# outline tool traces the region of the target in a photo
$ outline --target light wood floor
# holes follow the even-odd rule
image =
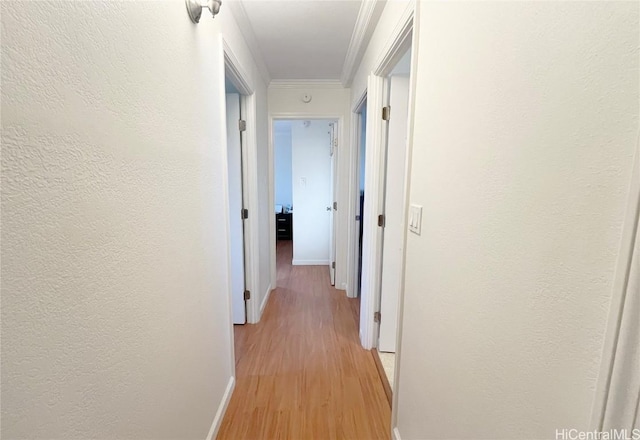
[[[278,287],[272,292],[260,323],[253,325],[235,326],[236,350],[236,386],[217,438],[234,440],[247,439],[390,439],[390,408],[371,353],[360,346],[358,334],[359,299],[348,299],[343,291],[338,291],[330,285],[327,266],[291,266],[292,242],[279,242],[277,251]]]

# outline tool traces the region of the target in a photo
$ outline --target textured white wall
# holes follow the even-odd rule
[[[350,119],[351,112],[349,107],[350,89],[338,88],[306,87],[301,85],[300,87],[287,88],[269,87],[269,114],[284,114],[291,116],[298,114],[303,114],[312,117],[323,117],[334,116],[343,118],[341,126],[339,127],[337,155],[337,173],[338,187],[345,190],[337,192],[338,208],[335,235],[336,233],[336,276],[335,287],[341,289],[346,289],[347,277],[347,230],[351,215],[349,194],[347,190],[349,186],[349,172],[351,148],[350,143]],[[301,98],[306,93],[312,94],[313,100],[309,103],[304,103]],[[275,247],[272,263],[272,276],[275,277]]]
[[[398,428],[403,439],[484,438],[532,439],[555,438],[555,428],[588,428],[600,360],[639,121],[639,2],[419,2],[419,46],[410,201],[423,206],[422,236],[408,234],[398,401]]]
[[[197,27],[189,21],[182,2],[2,2],[2,438],[65,438],[205,439],[232,374],[228,289],[228,252],[226,208],[222,48],[218,21],[205,16]]]

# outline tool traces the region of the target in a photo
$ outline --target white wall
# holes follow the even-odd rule
[[[268,131],[267,83],[269,79],[261,75],[261,70],[248,45],[233,14],[237,7],[230,2],[225,4],[214,20],[219,20],[225,46],[236,63],[243,77],[247,80],[256,100],[255,117],[256,149],[249,151],[249,171],[252,177],[255,176],[255,185],[250,188],[250,200],[247,201],[250,206],[249,221],[257,227],[256,236],[258,261],[253,262],[257,265],[257,278],[251,280],[250,286],[255,313],[248,315],[249,322],[258,322],[267,300],[271,287],[271,274],[272,258],[270,242],[271,219],[273,215],[273,206],[269,200],[269,185],[270,173],[268,165],[269,152]]]
[[[329,154],[330,138],[328,120],[317,120],[309,121],[309,125],[305,127],[305,121],[291,121],[292,155],[294,212],[293,217],[293,264],[302,265],[330,265],[330,241],[329,236],[331,215],[325,210],[332,205],[331,180],[331,158]]]
[[[275,169],[275,201],[276,205],[289,206],[293,205],[292,190],[292,148],[291,125],[291,121],[274,121],[274,147]]]
[[[125,2],[2,2],[2,438],[159,438],[205,439],[230,381],[233,369],[228,278],[228,253],[223,62],[219,21],[205,18],[196,26],[189,21],[182,2],[157,3]]]
[[[347,275],[347,227],[351,213],[348,208],[350,204],[349,194],[347,190],[349,183],[349,165],[351,151],[350,140],[350,110],[349,105],[350,89],[328,85],[313,85],[307,86],[301,85],[295,86],[269,87],[269,115],[287,115],[285,116],[305,115],[310,118],[317,117],[334,117],[343,118],[339,126],[338,147],[336,151],[337,157],[337,186],[346,190],[337,192],[338,209],[335,234],[337,247],[336,260],[336,289],[346,289]],[[272,243],[272,276],[275,280],[275,243]],[[302,97],[305,93],[312,94],[312,100],[309,104],[302,101]],[[272,230],[276,226],[272,224]]]
[[[604,336],[639,123],[638,2],[419,2],[418,63],[410,199],[423,207],[422,235],[408,234],[397,413],[399,433],[403,439],[484,438],[554,438],[557,427],[588,429]]]

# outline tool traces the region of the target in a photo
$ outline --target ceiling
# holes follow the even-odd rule
[[[361,5],[363,0],[242,0],[242,5],[271,78],[275,80],[340,80]]]

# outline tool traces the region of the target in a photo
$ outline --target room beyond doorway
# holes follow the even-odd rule
[[[334,234],[334,180],[335,158],[334,149],[337,130],[337,120],[329,119],[274,120],[273,125],[275,225],[276,242],[292,241],[292,258],[290,264],[306,266],[328,266],[332,285],[334,282],[334,266],[335,256]]]

